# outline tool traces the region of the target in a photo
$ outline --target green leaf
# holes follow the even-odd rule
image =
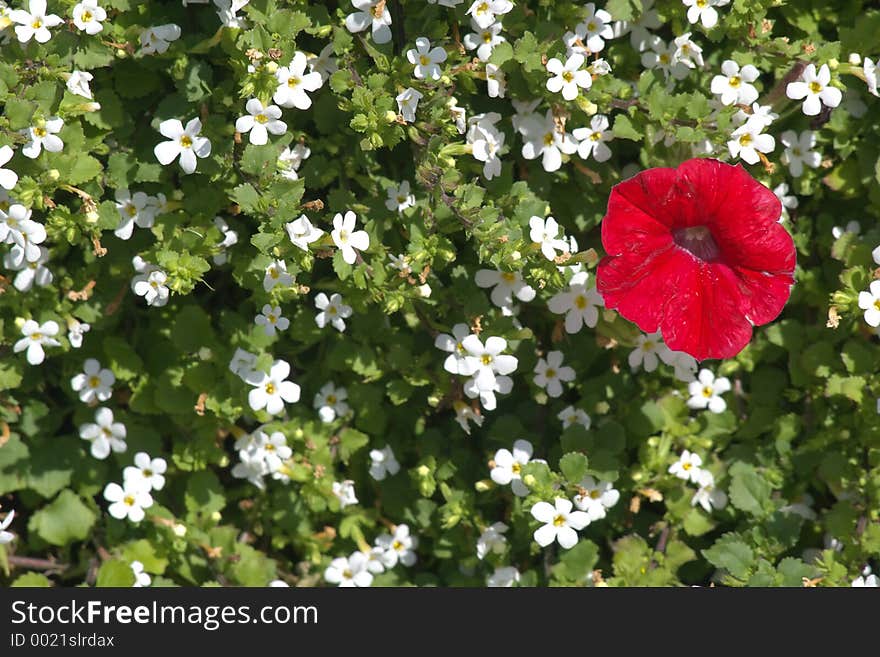
[[[131,587],[135,582],[135,576],[130,564],[117,560],[109,560],[104,562],[99,569],[96,582],[96,586],[100,588],[107,587]]]
[[[580,453],[574,452],[563,455],[559,462],[559,466],[562,473],[570,483],[579,484],[586,475],[589,467],[587,457]]]
[[[616,114],[612,131],[615,137],[629,140],[638,141],[642,139],[643,135],[640,131],[635,128],[630,118],[625,114]]]
[[[52,583],[44,574],[31,572],[32,573],[26,573],[16,578],[10,585],[12,587],[43,588],[52,587]]]
[[[732,478],[729,491],[730,500],[733,506],[752,515],[760,517],[766,516],[771,509],[772,505],[770,498],[772,491],[770,484],[761,476],[753,466],[742,462],[737,462],[731,467],[729,472]]]
[[[70,489],[64,489],[55,499],[52,503],[41,509],[32,516],[28,525],[29,530],[34,532],[51,545],[64,546],[79,540],[83,540],[89,536],[92,527],[97,519],[96,513],[89,507]]]
[[[716,567],[727,570],[731,575],[741,580],[745,580],[748,576],[750,570],[753,566],[755,557],[753,550],[735,534],[725,534],[710,548],[702,551],[703,556]]]

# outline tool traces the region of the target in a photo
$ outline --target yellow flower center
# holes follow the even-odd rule
[[[602,140],[601,139],[602,133],[597,131],[590,134],[589,139],[594,142]]]
[[[180,145],[184,148],[190,148],[192,145],[192,139],[188,135],[184,135],[180,137]]]
[[[823,90],[823,86],[817,81],[813,81],[809,83],[809,87],[810,91],[814,94],[819,94]]]
[[[880,299],[876,299],[878,300],[875,300],[873,305],[876,310],[880,311]]]
[[[42,26],[42,20],[38,18],[32,22],[32,28],[36,30],[36,29],[40,29]]]
[[[577,295],[574,300],[574,304],[577,308],[582,310],[587,307],[587,299],[582,295]]]
[[[510,272],[503,272],[505,273],[501,273],[501,278],[506,282],[509,284],[513,283],[515,280],[515,274],[514,274]]]
[[[482,37],[484,43],[491,43],[492,39],[492,33],[488,31],[484,31]]]
[[[335,306],[331,306],[327,308],[327,313],[331,315],[333,315],[337,314],[337,309]]]
[[[275,267],[271,267],[269,270],[269,274],[270,278],[275,279],[279,278],[280,275],[278,271]]]
[[[144,469],[143,471],[143,475],[145,478],[149,478],[153,476],[154,472],[150,469]]]
[[[705,8],[708,4],[708,0],[697,0],[696,2],[696,6],[700,8]]]
[[[566,521],[564,516],[561,514],[559,514],[554,517],[553,521],[553,525],[557,527],[559,527],[564,526]]]
[[[556,378],[557,374],[556,370],[552,368],[548,368],[545,373],[546,378],[550,379],[555,378]]]
[[[275,394],[276,390],[276,385],[275,387],[274,383],[270,382],[270,383],[266,384],[265,389],[266,393],[270,395],[271,395]]]
[[[692,464],[690,462],[686,462],[682,464],[682,469],[686,471],[688,471],[692,468]]]
[[[34,127],[33,131],[36,137],[42,138],[46,136],[47,134],[47,130],[43,127]]]
[[[93,18],[93,17],[92,13],[86,10],[82,13],[81,18],[82,22],[90,22]]]
[[[93,376],[89,378],[88,383],[91,388],[97,388],[100,384],[100,378],[97,376]]]
[[[546,146],[549,146],[553,144],[555,139],[553,132],[549,132],[544,135],[543,141]]]
[[[270,452],[275,451],[276,448],[274,444],[270,443],[269,443],[265,446],[265,450]]]
[[[707,398],[711,398],[713,396],[714,392],[713,388],[709,386],[705,386],[702,390],[702,395]]]
[[[517,475],[521,473],[522,466],[519,462],[514,462],[511,467],[511,470],[514,474],[518,474]]]
[[[752,134],[746,133],[739,138],[739,142],[741,146],[746,147],[752,143],[753,139]]]
[[[595,500],[600,498],[600,491],[598,490],[592,490],[588,493],[590,498]]]
[[[740,86],[741,82],[741,78],[738,76],[733,76],[729,78],[729,86],[733,88],[737,88]]]
[[[128,495],[124,497],[123,502],[128,506],[134,506],[135,502],[134,496]]]
[[[288,78],[287,83],[290,88],[294,88],[298,86],[301,82],[300,78],[299,78],[295,76],[290,76],[292,77]]]
[[[661,53],[659,56],[659,60],[662,64],[667,65],[670,63],[670,58],[668,54],[669,53]]]
[[[650,351],[654,349],[655,345],[652,341],[645,341],[645,342],[642,347],[645,352]]]
[[[489,6],[487,2],[483,2],[478,5],[478,6],[475,13],[477,13],[481,14],[486,12],[489,8]]]
[[[41,339],[42,335],[38,332],[34,332],[30,336],[32,340],[36,341]]]
[[[269,120],[269,119],[266,115],[261,113],[256,116],[255,119],[256,122],[262,124],[266,124]]]
[[[344,579],[351,579],[353,578],[353,574],[351,570],[349,569],[345,569],[342,574]]]
[[[486,366],[488,366],[493,361],[493,357],[492,356],[488,354],[483,354],[480,359],[482,364]]]
[[[429,65],[430,63],[430,58],[426,55],[422,54],[419,58],[420,65],[425,66]]]
[[[392,544],[393,549],[397,551],[401,550],[404,546],[403,547],[403,543],[398,540],[395,540]]]
[[[335,405],[337,402],[337,398],[336,396],[331,394],[332,395],[328,395],[326,402],[331,405]]]
[[[596,23],[594,21],[590,21],[587,25],[587,30],[588,32],[592,32],[596,31],[597,27]]]
[[[574,74],[573,73],[569,71],[565,71],[562,75],[563,79],[568,83],[572,82],[574,78]]]

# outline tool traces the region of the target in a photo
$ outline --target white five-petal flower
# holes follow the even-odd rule
[[[308,60],[304,52],[296,51],[288,67],[281,67],[275,72],[278,85],[272,99],[280,106],[289,108],[294,107],[301,110],[310,109],[312,101],[308,94],[317,90],[323,85],[323,80],[319,72],[305,72],[308,65]]]
[[[349,210],[344,216],[340,212],[334,216],[333,223],[334,228],[331,232],[331,236],[335,245],[341,250],[344,261],[350,265],[355,263],[358,255],[356,251],[366,251],[369,247],[369,236],[365,230],[356,230],[356,216],[354,212]]]
[[[582,511],[572,511],[573,504],[570,500],[562,498],[556,498],[553,504],[546,502],[537,502],[531,509],[531,515],[543,525],[534,532],[534,539],[542,547],[546,547],[556,541],[565,549],[570,549],[579,541],[576,531],[584,528],[591,522],[588,514]]]
[[[169,140],[159,143],[154,149],[154,153],[157,159],[163,166],[169,164],[179,157],[181,167],[186,174],[191,174],[197,169],[197,158],[207,158],[211,153],[211,143],[206,137],[200,136],[202,124],[199,118],[193,118],[187,124],[185,128],[179,119],[169,119],[160,123],[159,132]]]
[[[716,377],[709,369],[702,369],[699,373],[696,381],[689,382],[689,391],[690,397],[687,402],[688,407],[695,409],[707,409],[714,413],[721,413],[727,408],[726,401],[720,396],[731,389],[730,381],[725,377]]]
[[[838,106],[842,99],[842,91],[830,85],[831,77],[829,66],[824,63],[817,72],[815,64],[808,64],[804,70],[799,80],[789,83],[786,88],[786,95],[791,99],[798,100],[803,99],[802,109],[805,115],[812,116],[819,114],[823,104],[831,109]]]
[[[281,120],[282,112],[278,106],[274,105],[264,106],[258,98],[252,98],[246,102],[246,111],[249,113],[236,119],[235,128],[238,133],[249,133],[248,137],[251,144],[258,145],[265,145],[268,141],[268,134],[279,135],[284,134],[287,129],[287,124]]]
[[[300,386],[288,379],[290,372],[290,366],[288,362],[279,359],[274,362],[268,374],[262,371],[252,371],[246,378],[246,383],[254,387],[248,394],[249,405],[254,411],[264,409],[271,415],[277,415],[283,412],[285,403],[296,403],[300,398]]]

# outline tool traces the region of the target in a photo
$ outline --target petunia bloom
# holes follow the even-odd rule
[[[741,166],[732,166],[713,159],[691,159],[676,168],[655,168],[643,172],[613,188],[602,227],[602,243],[608,255],[600,262],[596,285],[606,304],[650,334],[659,329],[670,349],[684,352],[698,359],[734,357],[749,343],[753,326],[765,324],[776,318],[789,298],[796,258],[792,237],[777,221],[782,207],[775,194],[752,178]]]

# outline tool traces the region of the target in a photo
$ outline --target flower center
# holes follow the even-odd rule
[[[151,478],[154,474],[152,470],[150,469],[144,469],[143,472],[143,476],[146,478]]]
[[[403,543],[398,540],[395,540],[392,544],[392,546],[394,550],[399,551],[403,548]]]
[[[488,354],[485,354],[480,357],[481,361],[481,363],[485,366],[487,366],[491,364],[493,360],[492,356]]]
[[[708,4],[708,0],[697,0],[696,2],[696,6],[700,8],[705,8]]]
[[[42,138],[46,136],[47,132],[45,128],[41,127],[35,127],[33,131],[34,131],[35,136]]]
[[[268,117],[264,114],[260,113],[255,118],[256,123],[265,124],[269,121]]]
[[[595,22],[594,21],[590,21],[587,25],[586,27],[588,32],[594,32],[597,30],[597,26]]]
[[[572,82],[572,81],[574,77],[573,73],[569,71],[565,71],[562,75],[563,79],[568,83]]]
[[[715,241],[709,228],[705,226],[694,226],[673,231],[673,239],[676,244],[698,258],[705,261],[711,261],[717,259],[720,253],[720,249]]]
[[[823,87],[820,83],[816,81],[809,82],[809,87],[810,91],[814,94],[818,94],[822,91]]]
[[[670,62],[670,58],[668,54],[669,53],[663,53],[659,55],[659,60],[661,64],[668,65]]]
[[[183,135],[180,139],[180,145],[184,148],[190,148],[192,145],[192,138],[187,135]]]
[[[353,574],[351,570],[349,569],[345,569],[342,574],[344,579],[351,579],[353,578]]]
[[[600,498],[600,491],[598,490],[592,490],[588,493],[590,498],[595,500]]]
[[[876,310],[880,311],[880,299],[876,299],[878,300],[875,300],[873,305]]]
[[[752,143],[753,139],[752,135],[749,133],[745,133],[740,137],[739,142],[741,146],[746,147]]]
[[[709,386],[705,386],[702,390],[702,395],[707,398],[711,398],[713,396],[714,392],[713,388]]]
[[[265,450],[271,452],[275,451],[275,445],[271,443],[269,443],[265,446]]]
[[[123,501],[125,505],[130,506],[134,506],[135,502],[134,496],[128,495],[124,497]]]
[[[84,11],[81,17],[82,22],[89,22],[91,21],[93,17],[92,13],[88,11]]]
[[[138,213],[138,211],[136,207],[132,204],[128,204],[125,210],[129,217],[135,217]]]
[[[550,379],[556,378],[557,374],[556,370],[552,368],[548,368],[545,373],[545,378]]]
[[[602,133],[600,132],[594,132],[590,134],[589,139],[594,142],[598,141],[602,138]]]
[[[511,469],[512,473],[518,475],[521,473],[522,466],[519,462],[514,462],[511,467]]]
[[[481,14],[486,12],[489,8],[489,6],[487,2],[483,2],[478,5],[478,6],[475,13]]]
[[[430,58],[426,55],[422,54],[419,59],[420,65],[425,66],[426,66],[430,64]]]
[[[553,525],[557,527],[559,527],[564,526],[566,521],[564,516],[561,514],[559,514],[554,517],[553,521]]]
[[[334,306],[330,306],[329,308],[328,306],[327,312],[328,314],[333,315],[337,314],[337,308]]]
[[[555,140],[554,138],[554,134],[551,132],[549,132],[544,135],[543,140],[545,146],[549,146],[553,144]]]
[[[647,351],[651,351],[654,349],[655,345],[652,341],[645,341],[645,342],[642,347],[644,351],[649,352]]]
[[[42,337],[41,333],[37,332],[31,334],[31,340],[35,341],[39,341]]]
[[[270,268],[269,273],[269,274],[272,279],[276,279],[279,278],[279,273],[277,269],[273,267],[274,268]]]
[[[266,384],[265,389],[266,393],[270,395],[271,395],[275,394],[276,390],[276,385],[275,387],[274,383],[270,382],[270,383]]]
[[[492,35],[490,31],[485,31],[483,34],[483,39],[484,43],[491,43],[492,39]]]
[[[796,148],[792,148],[792,155],[799,158],[802,156],[802,152],[800,148],[794,147]]]
[[[741,83],[741,78],[738,76],[733,76],[729,78],[729,86],[735,88],[739,87]]]
[[[288,79],[287,83],[290,88],[294,88],[300,84],[300,79],[297,77],[293,76],[289,78]]]
[[[327,403],[331,405],[335,405],[337,402],[337,397],[334,395],[329,395],[326,399]]]
[[[277,321],[277,317],[273,314],[269,314],[267,318],[270,323],[275,324]]]
[[[93,377],[90,377],[88,382],[90,387],[92,388],[96,388],[100,385],[100,381],[99,377],[95,376],[91,376]]]
[[[582,310],[587,307],[587,298],[583,295],[577,295],[574,300],[574,304],[578,309]]]
[[[501,274],[501,278],[506,282],[511,285],[515,280],[515,276],[513,273],[509,272],[505,272]]]
[[[687,463],[683,463],[682,466],[683,470],[688,471],[692,468],[692,464],[689,462],[685,462]]]
[[[33,20],[32,24],[32,28],[36,30],[36,29],[40,29],[42,26],[42,20],[38,18],[37,18]]]

